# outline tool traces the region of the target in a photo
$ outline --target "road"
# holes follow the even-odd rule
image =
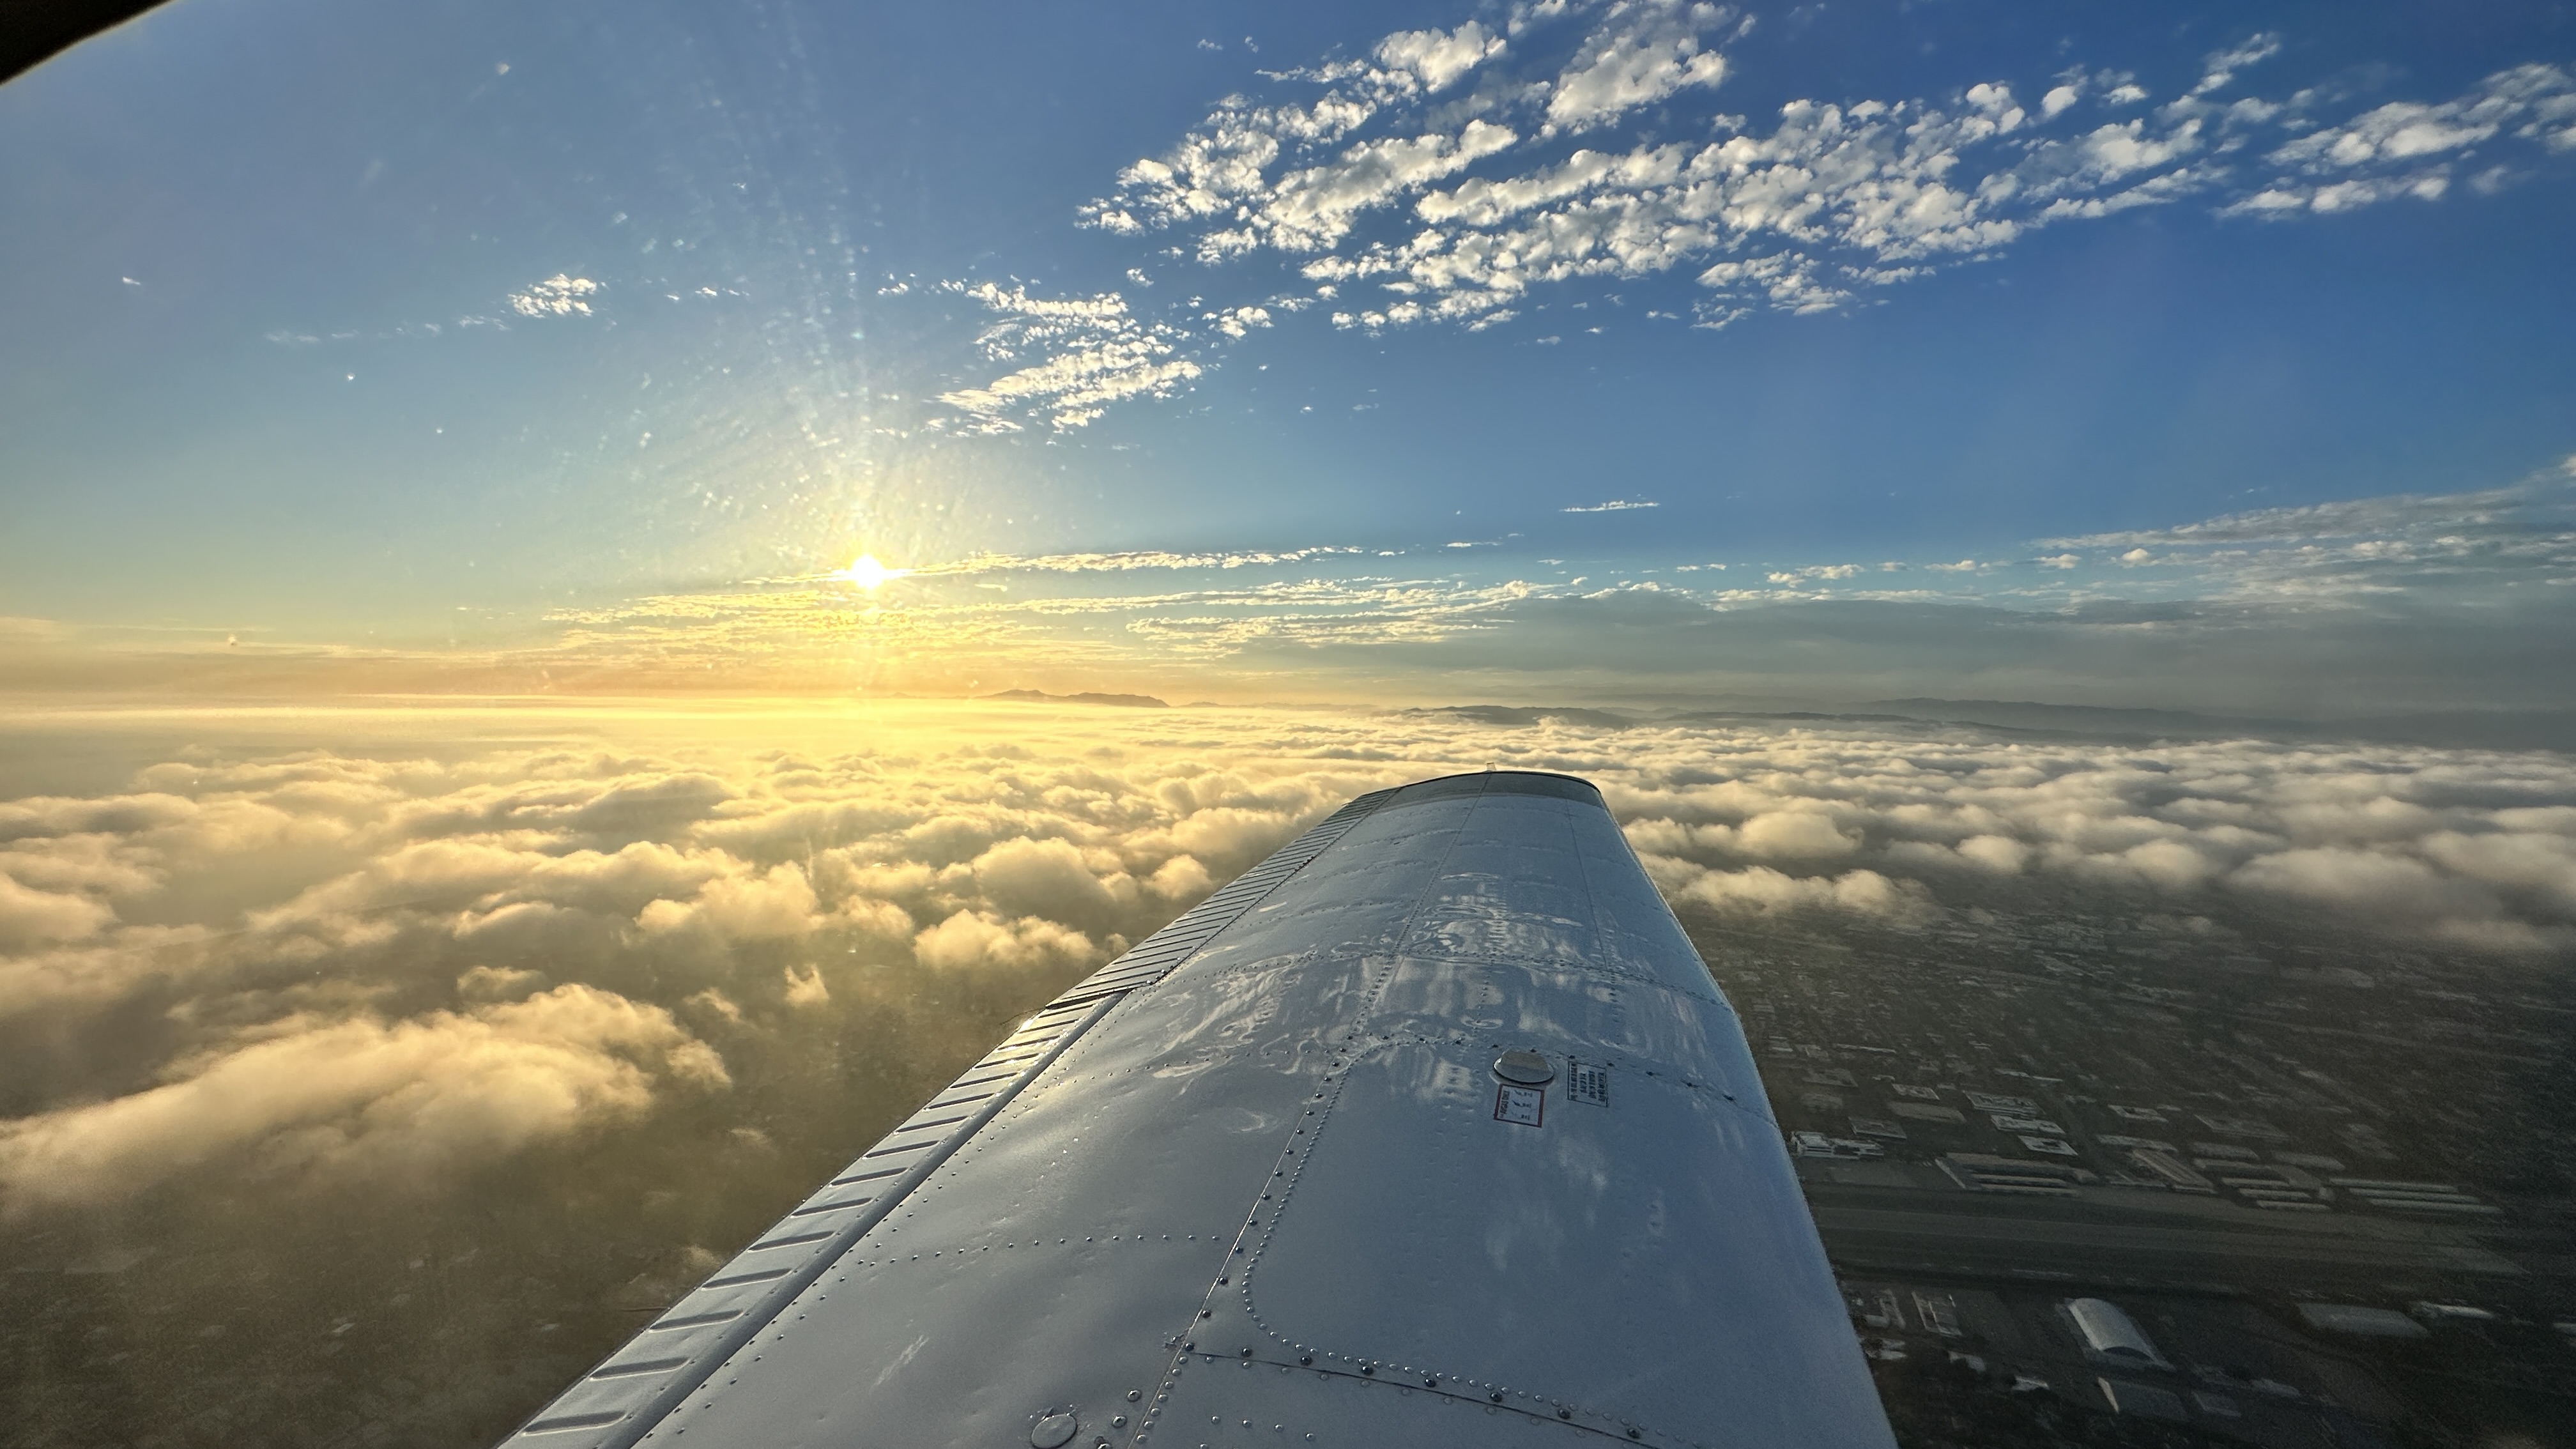
[[[2512,1260],[2449,1230],[2356,1217],[2303,1218],[2279,1229],[2141,1220],[2138,1215],[2086,1212],[2083,1205],[2054,1200],[1964,1199],[1908,1204],[1902,1192],[1810,1185],[1810,1203],[1831,1258],[1845,1271],[1923,1274],[2162,1288],[2329,1287],[2406,1280],[2518,1276],[2526,1270]]]

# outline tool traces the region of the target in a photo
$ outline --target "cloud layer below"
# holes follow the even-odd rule
[[[2269,934],[2496,956],[2558,970],[2576,953],[2576,768],[2560,755],[2213,742],[2125,750],[1941,727],[1680,725],[1612,731],[1545,719],[1504,728],[1453,715],[1227,710],[1152,713],[919,704],[822,719],[752,716],[684,733],[643,720],[617,745],[194,751],[141,767],[123,789],[23,796],[0,806],[0,1090],[21,1109],[0,1127],[0,1213],[74,1207],[237,1174],[288,1186],[364,1180],[418,1191],[514,1153],[722,1104],[744,1076],[774,1076],[807,1025],[834,1036],[912,1001],[987,994],[1027,1002],[1103,962],[1356,792],[1447,771],[1502,764],[1572,771],[1602,783],[1651,873],[1680,909],[1718,923],[1798,920],[1904,931],[2018,914],[2126,916],[2253,952]],[[812,737],[817,747],[708,745],[735,730]]]

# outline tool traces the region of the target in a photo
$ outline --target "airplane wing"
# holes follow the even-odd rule
[[[509,1449],[619,1449],[648,1439],[716,1446],[1269,1446],[1638,1444],[1736,1449],[1890,1449],[1893,1441],[1735,1016],[1588,782],[1554,774],[1488,771],[1364,795],[1061,997],[506,1440]]]

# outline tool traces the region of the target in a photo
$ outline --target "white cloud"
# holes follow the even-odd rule
[[[2117,111],[2148,98],[2123,72],[2068,70],[2027,109],[2005,79],[1976,80],[1944,98],[1791,100],[1766,125],[1713,111],[1707,96],[1728,74],[1729,8],[1669,0],[1618,0],[1614,4],[1522,7],[1498,33],[1482,24],[1388,34],[1361,59],[1276,74],[1274,84],[1319,89],[1292,104],[1231,96],[1168,150],[1123,169],[1111,194],[1081,208],[1082,224],[1128,235],[1181,232],[1175,253],[1227,268],[1268,257],[1267,291],[1285,262],[1339,329],[1367,332],[1445,322],[1482,330],[1522,314],[1533,292],[1587,279],[1648,277],[1686,268],[1708,292],[1691,310],[1698,326],[1721,329],[1759,310],[1804,314],[1844,309],[1874,291],[2008,249],[2037,229],[2201,197],[2222,213],[2274,219],[2446,195],[2452,161],[2507,140],[2548,150],[2576,147],[2576,91],[2561,68],[2537,63],[2502,72],[2450,103],[2391,102],[2338,123],[2313,89],[2286,101],[2216,98],[2283,47],[2267,32],[2211,54],[2191,92],[2147,113],[2086,122],[2088,96]],[[1191,303],[1202,338],[1177,325],[1127,318],[1117,338],[1031,339],[1047,360],[945,399],[986,429],[1005,430],[1024,401],[1054,406],[1057,427],[1076,426],[1123,398],[1166,395],[1206,365],[1204,345],[1238,340],[1289,302],[1275,294],[1258,302]],[[1566,153],[1537,143],[1578,133],[1591,142]],[[2515,173],[2490,165],[2478,183],[2492,190]],[[1648,114],[1689,113],[1639,135]]]
[[[1247,250],[1264,244],[1294,253],[1326,250],[1344,240],[1360,213],[1389,205],[1401,195],[1451,175],[1482,158],[1509,148],[1518,138],[1510,129],[1481,120],[1470,120],[1456,137],[1435,133],[1385,138],[1352,146],[1326,164],[1297,170],[1282,177],[1240,229],[1226,233],[1229,246]]]
[[[2194,96],[2201,96],[2229,86],[2240,72],[2276,55],[2281,50],[2281,39],[2276,33],[2257,33],[2239,46],[2213,53],[2206,59],[2203,76],[2190,93]]]
[[[94,934],[114,919],[114,909],[100,901],[83,894],[32,889],[8,875],[0,875],[0,946],[39,941],[74,940]]]
[[[986,284],[952,287],[1005,318],[984,331],[979,342],[989,360],[1006,363],[1032,351],[1042,354],[1041,360],[981,385],[942,393],[941,400],[971,419],[970,431],[1016,431],[1022,418],[1044,417],[1058,431],[1087,426],[1111,403],[1140,396],[1166,396],[1202,373],[1199,364],[1176,351],[1187,333],[1166,324],[1139,321],[1115,292],[1068,300],[1031,297],[1024,287]]]
[[[14,1212],[37,1206],[110,1200],[231,1155],[253,1155],[271,1173],[425,1177],[604,1122],[640,1118],[664,1090],[720,1088],[728,1083],[721,1061],[662,1010],[576,984],[532,997],[391,1023],[367,1017],[323,1023],[293,1017],[227,1051],[185,1063],[176,1081],[95,1104],[69,1107],[0,1124],[0,1207]]]
[[[507,301],[512,310],[523,317],[538,318],[592,315],[593,310],[590,299],[601,290],[600,284],[588,278],[576,278],[564,273],[559,274],[532,284],[522,291],[509,294]]]
[[[2339,124],[2320,127],[2274,148],[2267,158],[2277,170],[2269,182],[2226,207],[2234,213],[2275,220],[2302,212],[2332,213],[2401,198],[2436,200],[2449,190],[2449,164],[2504,136],[2560,150],[2576,145],[2576,78],[2559,66],[2533,63],[2498,72],[2457,98],[2441,103],[2390,101]]]
[[[1604,25],[1588,36],[1574,59],[1549,87],[1545,115],[1550,125],[1575,132],[1595,127],[1688,87],[1715,87],[1727,73],[1723,54],[1703,48],[1702,36],[1729,21],[1732,11],[1713,5],[1630,0],[1611,9]]]
[[[1650,500],[1610,500],[1598,504],[1583,506],[1568,506],[1559,511],[1570,514],[1599,513],[1655,508],[1661,506],[1658,502]]]
[[[108,1200],[178,1175],[244,1171],[292,1181],[379,1178],[428,1185],[533,1143],[619,1127],[761,1071],[763,1042],[802,1021],[862,1022],[923,991],[1043,990],[1105,960],[1350,796],[1387,783],[1491,764],[1568,771],[1599,781],[1657,880],[1685,914],[1820,917],[1912,927],[1977,909],[2215,912],[2299,941],[2354,928],[2436,949],[2540,953],[2576,951],[2576,767],[2560,754],[2227,740],[2135,746],[1855,720],[1770,726],[1701,720],[1610,730],[1546,719],[1508,727],[1456,716],[1275,709],[1194,714],[884,705],[859,748],[840,719],[819,731],[847,753],[576,744],[461,751],[448,760],[310,752],[288,760],[191,758],[146,768],[132,792],[0,802],[11,858],[41,859],[73,911],[0,945],[0,1021],[67,1041],[147,1018],[162,1025],[124,1049],[159,1052],[139,1078],[63,1077],[0,1130],[0,1195],[13,1209]]]
[[[1447,33],[1436,29],[1393,33],[1380,41],[1373,52],[1379,61],[1391,70],[1409,71],[1418,77],[1427,94],[1443,91],[1486,62],[1502,55],[1506,48],[1505,39],[1476,22],[1470,21]]]

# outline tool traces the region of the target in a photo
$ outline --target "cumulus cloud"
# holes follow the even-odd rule
[[[6,875],[0,875],[0,946],[31,942],[70,940],[92,935],[115,918],[113,910],[101,901],[80,894],[33,889]]]
[[[2123,746],[1926,724],[1680,720],[1612,728],[1538,714],[1506,726],[1477,715],[1254,710],[1111,713],[926,703],[884,710],[863,749],[494,746],[439,758],[323,752],[147,764],[128,790],[0,802],[14,934],[0,949],[0,1082],[26,1114],[0,1125],[0,1207],[19,1213],[125,1199],[179,1179],[242,1174],[288,1186],[365,1180],[422,1190],[535,1144],[618,1130],[800,1070],[799,1032],[849,1033],[947,1002],[983,1002],[963,1045],[1126,947],[1355,793],[1489,763],[1565,771],[1600,782],[1652,877],[1687,920],[1919,932],[1972,913],[2221,917],[2256,945],[2350,938],[2527,960],[2576,960],[2576,770],[2563,755],[2220,739]]]
[[[2301,213],[2330,213],[2400,198],[2436,200],[2448,192],[2454,162],[2467,159],[2478,147],[2501,138],[2536,144],[2552,152],[2576,148],[2576,77],[2558,65],[2530,64],[2495,73],[2455,99],[2434,103],[2403,101],[2385,103],[2339,124],[2324,125],[2280,145],[2267,158],[2278,170],[2271,182],[2228,205],[2232,213],[2276,219]]]
[[[919,994],[1025,1004],[1114,955],[1351,794],[1383,781],[1389,769],[1270,756],[1248,773],[1185,757],[1129,769],[1103,765],[1095,732],[1077,750],[952,744],[918,755],[923,735],[853,755],[501,748],[453,761],[327,753],[146,764],[127,791],[0,801],[0,1087],[35,1109],[0,1126],[0,1212],[119,1200],[192,1173],[243,1173],[284,1183],[434,1183],[540,1142],[623,1127],[729,1084],[741,1063],[766,1078],[796,1021],[911,1008]],[[141,1034],[117,1024],[136,1014],[159,1025]]]
[[[528,318],[548,318],[592,315],[593,309],[590,299],[601,290],[600,284],[590,278],[578,278],[559,272],[507,297],[508,304],[515,313]]]
[[[1600,28],[1587,36],[1573,60],[1548,88],[1545,113],[1550,126],[1578,131],[1616,119],[1632,109],[1661,100],[1686,87],[1714,87],[1726,76],[1726,60],[1721,53],[1703,48],[1703,36],[1731,20],[1732,11],[1709,4],[1652,3],[1615,5]]]
[[[1357,58],[1263,75],[1286,99],[1230,95],[1171,146],[1119,170],[1108,193],[1080,208],[1079,224],[1152,242],[1160,254],[1224,269],[1215,284],[1256,294],[1174,303],[1167,322],[1119,315],[1111,330],[1028,337],[1039,361],[992,384],[947,395],[972,425],[998,430],[1016,406],[1064,397],[1058,425],[1075,426],[1125,397],[1168,395],[1255,327],[1321,301],[1333,326],[1365,331],[1444,322],[1480,329],[1511,321],[1545,288],[1682,273],[1699,284],[1688,312],[1701,327],[1723,327],[1757,310],[1810,313],[1844,309],[1880,289],[2003,252],[2039,229],[2192,199],[2223,214],[2278,220],[2448,193],[2455,165],[2505,146],[2542,154],[2576,149],[2576,81],[2554,64],[2517,65],[2448,100],[2397,100],[2349,114],[2334,88],[2308,86],[2277,100],[2236,93],[2284,44],[2266,32],[2207,55],[2196,83],[2158,107],[2127,72],[2074,68],[2047,79],[1965,75],[1946,93],[1911,97],[1801,95],[1761,118],[1717,110],[1731,42],[1750,28],[1731,7],[1674,0],[1517,5],[1499,24],[1390,33]],[[2513,168],[2496,163],[2474,178],[2484,190],[2510,183]]]
[[[2576,788],[2576,776],[2561,756],[2293,746],[2248,741],[2173,744],[2125,756],[2092,747],[1863,737],[1855,727],[1782,738],[1745,735],[1690,767],[1705,779],[1611,787],[1633,841],[1672,898],[1730,911],[1836,910],[1916,921],[2015,881],[2251,910],[2326,910],[2379,931],[2503,950],[2576,950],[2576,812],[2560,803]],[[1622,740],[1649,776],[1655,751]]]
[[[652,1107],[658,1090],[723,1088],[729,1082],[721,1060],[659,1009],[578,984],[525,999],[390,1023],[369,1017],[327,1022],[289,1016],[232,1049],[175,1066],[176,1080],[140,1092],[0,1124],[0,1211],[113,1199],[191,1172],[213,1159],[245,1154],[277,1173],[431,1176],[604,1122],[638,1118]]]
[[[969,420],[969,431],[1018,431],[1023,419],[1042,418],[1059,431],[1087,426],[1113,402],[1137,396],[1165,396],[1202,373],[1199,364],[1175,351],[1185,332],[1176,326],[1137,319],[1117,293],[1058,299],[1035,297],[1018,285],[1008,289],[989,283],[951,288],[1002,317],[979,336],[979,345],[989,361],[1008,363],[1037,352],[1041,359],[977,386],[948,391],[940,398]]]
[[[1394,33],[1381,40],[1373,52],[1380,63],[1392,70],[1408,71],[1418,78],[1426,93],[1437,93],[1450,87],[1482,64],[1502,54],[1506,47],[1504,38],[1472,20],[1448,32],[1435,29]]]

